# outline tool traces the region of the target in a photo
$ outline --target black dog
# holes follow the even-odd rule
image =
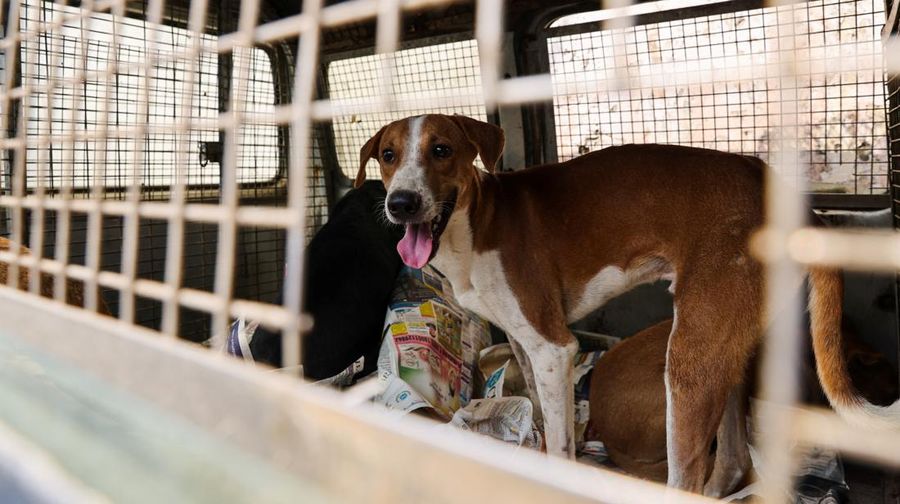
[[[328,221],[314,237],[307,248],[306,259],[305,312],[313,316],[313,330],[304,336],[303,353],[304,374],[307,379],[320,380],[338,374],[361,357],[365,358],[362,373],[366,374],[375,370],[386,310],[401,263],[395,248],[404,231],[383,221],[382,206],[386,193],[381,181],[371,181],[347,193],[333,208]],[[249,345],[254,359],[278,367],[282,365],[280,333],[274,333],[259,327]]]

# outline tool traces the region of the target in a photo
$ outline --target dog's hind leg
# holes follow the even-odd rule
[[[710,367],[717,366],[713,352],[705,352],[692,345],[694,355],[682,348],[682,341],[696,339],[679,327],[676,321],[676,327],[670,337],[665,378],[666,392],[666,429],[667,439],[668,485],[674,487],[698,493],[703,490],[706,477],[709,472],[709,449],[714,438],[724,410],[730,387],[721,382],[714,372],[710,372]]]
[[[510,337],[509,343],[518,363],[527,386],[529,395],[533,405],[533,419],[538,428],[543,429],[543,418],[540,399],[536,386],[534,374],[530,360],[521,345]]]
[[[746,386],[742,384],[731,390],[717,434],[717,446],[713,471],[704,488],[704,494],[712,497],[721,498],[736,490],[737,485],[745,478],[752,465],[748,446],[746,416],[747,412],[746,391]]]
[[[705,269],[679,280],[675,296],[676,318],[668,345],[665,377],[667,406],[666,415],[668,474],[668,485],[697,493],[702,492],[710,467],[709,449],[718,429],[730,393],[744,378],[747,366],[759,337],[758,322],[758,286],[732,268]],[[743,297],[713,297],[710,293],[742,292]]]

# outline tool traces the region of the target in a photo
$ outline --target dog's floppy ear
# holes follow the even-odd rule
[[[505,136],[503,131],[500,127],[464,116],[459,115],[455,115],[450,117],[463,131],[468,139],[476,148],[487,170],[493,173],[496,169],[496,165],[502,154],[505,143]]]
[[[366,179],[366,166],[370,158],[376,158],[378,154],[377,149],[386,126],[381,128],[378,132],[367,141],[361,149],[360,154],[360,166],[354,183],[354,187],[357,188],[361,186]]]

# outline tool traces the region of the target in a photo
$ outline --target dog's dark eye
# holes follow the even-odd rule
[[[393,151],[389,149],[385,149],[382,153],[382,160],[387,163],[390,163],[394,161],[395,157],[395,155]]]
[[[435,157],[440,158],[446,158],[450,156],[452,152],[451,148],[449,146],[438,144],[433,147],[433,153]]]

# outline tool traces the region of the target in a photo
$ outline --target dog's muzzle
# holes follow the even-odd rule
[[[388,197],[387,210],[395,220],[405,224],[405,234],[398,244],[397,249],[404,263],[413,268],[419,269],[425,266],[437,253],[440,237],[445,229],[456,204],[456,197],[455,193],[448,201],[441,204],[436,216],[429,220],[423,220],[421,204],[421,198],[408,198],[404,193],[417,194],[406,191],[398,191]],[[396,202],[395,208],[391,208],[392,201],[398,192],[404,195]],[[397,218],[393,212],[407,216],[404,218]]]
[[[404,223],[415,219],[420,212],[422,205],[422,196],[414,191],[398,190],[390,194],[386,202],[387,211],[392,218],[399,223]]]

